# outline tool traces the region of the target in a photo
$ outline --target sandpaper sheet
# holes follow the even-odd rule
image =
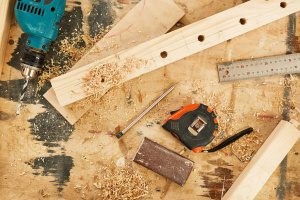
[[[164,147],[155,142],[154,142],[147,138],[144,139],[133,161],[161,175],[165,177],[182,186],[184,185],[190,174],[194,163],[190,160]]]

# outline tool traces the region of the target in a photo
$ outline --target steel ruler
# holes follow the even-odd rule
[[[218,68],[219,78],[220,82],[224,82],[236,80],[240,80],[260,77],[281,74],[289,74],[300,73],[300,53],[295,53],[297,54],[293,54],[274,56],[261,58],[253,59],[231,62],[222,63],[218,64]]]

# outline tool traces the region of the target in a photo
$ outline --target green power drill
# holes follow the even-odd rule
[[[27,34],[26,48],[23,55],[21,59],[21,72],[25,80],[20,97],[19,104],[17,108],[16,114],[19,115],[21,109],[24,96],[27,89],[29,80],[35,78],[40,72],[42,70],[45,58],[45,54],[48,52],[50,43],[56,39],[58,34],[59,25],[62,17],[64,13],[66,5],[66,0],[17,0],[14,9],[16,18],[23,32]]]

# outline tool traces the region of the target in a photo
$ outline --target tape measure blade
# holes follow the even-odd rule
[[[237,80],[241,80],[261,77],[275,75],[280,75],[289,74],[300,73],[300,53],[292,54],[275,56],[260,58],[231,62],[222,63],[218,64],[218,68],[219,78],[220,82],[227,82]]]

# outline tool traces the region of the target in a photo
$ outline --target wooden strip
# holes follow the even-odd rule
[[[116,53],[120,51],[137,45],[148,40],[152,39],[165,33],[171,29],[184,15],[184,11],[175,4],[173,0],[142,0],[119,21],[105,36],[102,40],[95,44],[93,48],[74,65],[73,69],[75,69],[94,62],[96,60],[98,60]]]
[[[8,43],[9,32],[10,28],[13,10],[15,1],[11,0],[0,0],[0,43],[0,75],[1,77],[2,70],[5,60],[6,47]]]
[[[282,120],[277,126],[274,130],[243,171],[236,180],[222,199],[223,200],[241,199],[239,200],[248,199],[246,200],[254,199],[257,194],[267,181],[272,174],[300,137],[300,132],[292,123]]]
[[[300,10],[300,0],[287,0],[284,2],[280,0],[267,1],[263,0],[252,0],[228,10],[222,12],[190,25],[164,35],[129,49],[73,71],[51,80],[51,82],[57,96],[59,103],[64,106],[82,99],[95,93],[99,95],[103,95],[112,87],[134,78],[191,55],[195,53],[206,49],[250,31]],[[84,83],[84,79],[94,67],[104,65],[112,72],[111,66],[102,64],[109,63],[123,63],[127,60],[132,58],[145,60],[149,61],[139,65],[139,68],[133,69],[128,74],[125,69],[118,81],[111,84],[109,80],[103,83],[103,87],[99,87],[99,91],[85,92]],[[115,66],[116,70],[123,66]]]
[[[136,45],[156,37],[165,33],[179,21],[184,14],[184,11],[177,6],[172,0],[142,0],[125,16],[97,43],[94,46],[85,56],[76,63],[71,70],[73,70],[107,56],[118,52],[122,50]],[[44,95],[44,96],[57,111],[61,113],[70,124],[74,124],[81,116],[91,108],[92,104],[87,102],[84,106],[76,106],[76,108],[72,107],[73,106],[64,107],[59,104],[54,91],[51,87]]]

